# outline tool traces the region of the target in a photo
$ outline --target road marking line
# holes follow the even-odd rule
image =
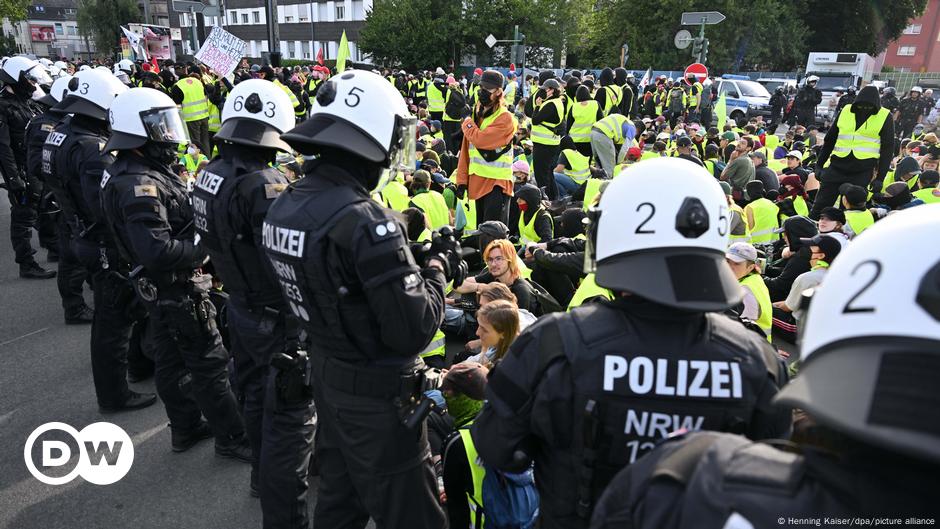
[[[4,346],[13,343],[22,339],[31,336],[47,331],[49,327],[45,327],[29,333],[25,334],[13,339],[4,342],[0,342],[0,346]]]

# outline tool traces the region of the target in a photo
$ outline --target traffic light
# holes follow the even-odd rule
[[[701,48],[701,54],[699,60],[700,63],[705,64],[707,60],[708,48],[708,44],[709,42],[707,38],[703,40]]]
[[[691,53],[692,57],[697,57],[700,55],[702,48],[704,39],[700,38],[695,38],[693,41],[692,51]]]

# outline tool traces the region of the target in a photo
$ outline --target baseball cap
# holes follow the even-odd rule
[[[752,262],[757,262],[757,250],[750,243],[744,242],[736,242],[729,246],[726,252],[725,257],[730,260],[737,263]]]
[[[721,136],[721,138],[730,141],[734,141],[738,139],[737,135],[735,132],[731,131],[725,131]]]
[[[413,176],[414,183],[419,184],[430,184],[431,180],[430,174],[425,170],[416,170]]]
[[[830,206],[823,209],[820,213],[820,218],[824,217],[830,220],[838,222],[842,224],[846,224],[846,219],[845,215],[843,211],[835,207]]]
[[[907,174],[917,175],[921,173],[920,165],[916,159],[908,155],[898,162],[895,171],[895,175],[909,175]]]
[[[842,243],[835,238],[825,234],[818,234],[810,238],[801,238],[800,241],[806,246],[815,246],[819,248],[820,252],[824,254],[824,261],[830,264],[838,255],[842,248]]]
[[[802,159],[802,154],[800,151],[796,150],[790,150],[786,155],[787,158],[791,158]]]
[[[752,151],[747,154],[753,158],[758,158],[764,162],[766,162],[766,157],[763,151]]]
[[[733,192],[731,185],[726,181],[720,181],[719,184],[723,191],[726,196],[730,196],[734,193]]]
[[[485,89],[489,90],[503,87],[503,75],[499,72],[495,70],[487,70],[481,74],[480,86]]]
[[[693,144],[692,143],[691,139],[687,136],[682,136],[677,140],[676,145],[678,147],[689,147]]]
[[[865,188],[849,183],[845,183],[840,186],[839,191],[848,201],[851,205],[859,205],[864,204],[867,200],[867,192]]]
[[[639,160],[642,156],[642,150],[638,147],[630,147],[627,152],[627,159],[632,160],[630,161],[635,161]]]

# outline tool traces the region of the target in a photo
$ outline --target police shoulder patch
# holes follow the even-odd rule
[[[274,199],[278,197],[283,191],[287,186],[287,184],[279,183],[273,184],[265,184],[264,188],[265,190],[265,199]]]
[[[55,125],[51,123],[49,123],[41,125],[41,130],[45,132],[50,132],[54,130]]]
[[[135,197],[158,197],[157,189],[155,185],[134,185],[134,191]]]
[[[399,226],[394,220],[388,219],[383,219],[369,224],[368,229],[371,238],[374,243],[378,243],[395,237],[399,235]]]
[[[100,182],[100,186],[103,190],[104,189],[111,177],[110,173],[106,170],[104,170],[102,174],[102,177]]]

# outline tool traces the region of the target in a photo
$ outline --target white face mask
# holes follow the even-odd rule
[[[194,147],[190,147],[188,148],[187,149],[187,155],[188,153],[191,157],[192,156],[196,154],[196,148]]]

